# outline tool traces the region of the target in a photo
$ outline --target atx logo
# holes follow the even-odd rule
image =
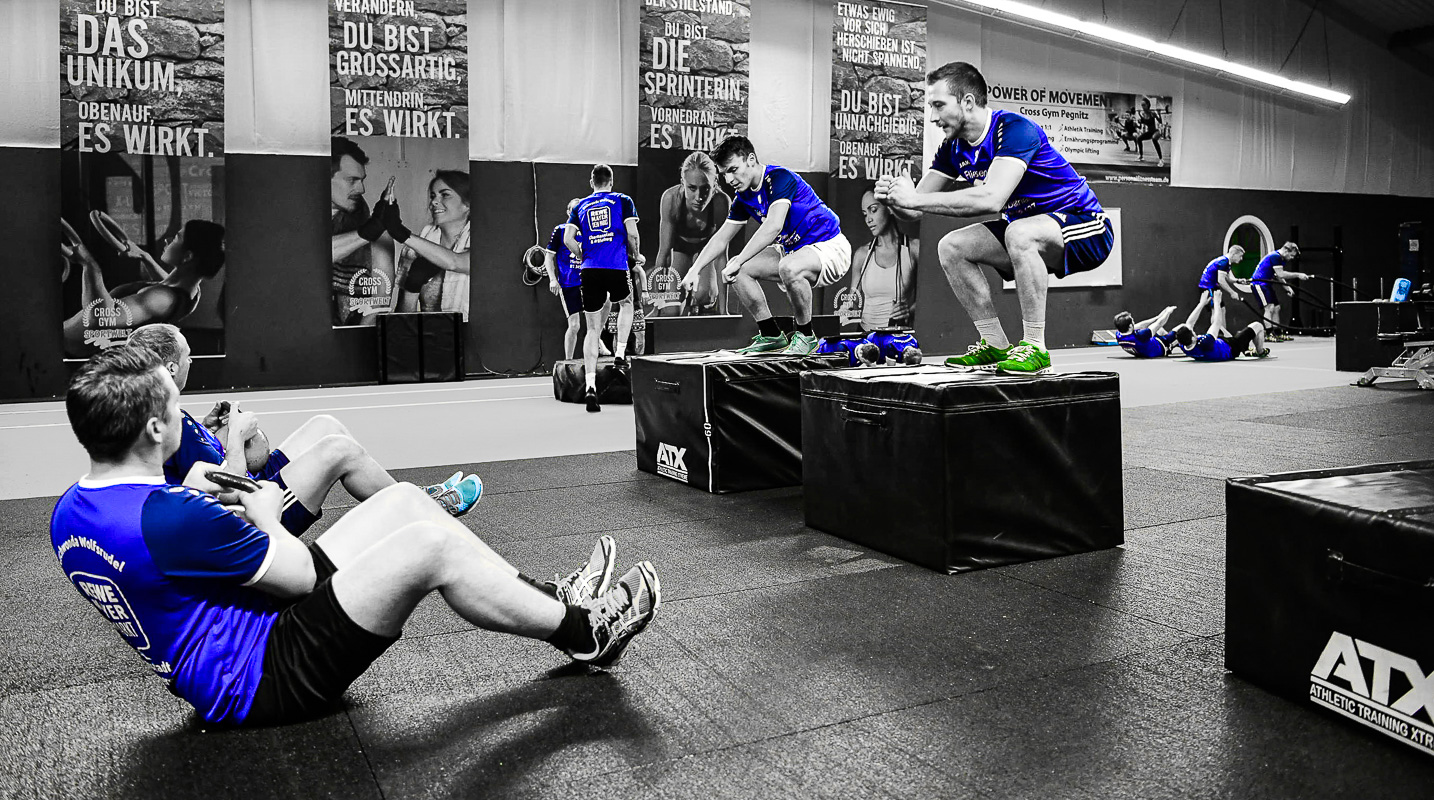
[[[1426,674],[1416,660],[1336,631],[1331,636],[1311,672],[1310,698],[1314,702],[1430,752],[1434,754],[1434,727],[1427,722],[1434,713],[1434,672]],[[1368,671],[1364,662],[1371,662]],[[1423,710],[1422,718],[1415,717]]]
[[[657,453],[657,469],[659,474],[668,477],[684,482],[688,482],[688,472],[683,459],[688,448],[680,448],[664,443],[659,443]]]

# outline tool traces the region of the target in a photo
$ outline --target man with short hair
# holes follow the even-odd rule
[[[719,176],[733,195],[726,221],[711,237],[693,261],[681,283],[686,292],[696,292],[703,268],[727,252],[728,245],[749,219],[761,224],[740,252],[721,271],[722,279],[732,285],[741,303],[757,323],[758,335],[738,353],[778,352],[795,356],[814,353],[819,343],[812,328],[813,289],[834,284],[843,278],[851,266],[851,247],[840,229],[840,220],[805,181],[789,169],[760,162],[751,141],[742,135],[728,136],[712,154]],[[780,282],[792,304],[795,330],[789,337],[778,328],[760,282]]]
[[[1287,280],[1291,278],[1305,280],[1309,278],[1307,273],[1286,271],[1283,267],[1287,262],[1297,259],[1300,253],[1298,245],[1291,241],[1287,241],[1279,248],[1263,257],[1250,278],[1251,289],[1261,309],[1261,314],[1264,322],[1272,334],[1276,334],[1281,323],[1281,307],[1274,290],[1274,284],[1283,285],[1288,295],[1293,299],[1294,291],[1287,285]]]
[[[1136,323],[1129,312],[1123,311],[1115,316],[1114,325],[1117,333],[1116,342],[1126,352],[1138,358],[1157,358],[1167,356],[1176,335],[1163,327],[1177,308],[1169,305],[1158,316]]]
[[[1232,244],[1227,251],[1209,262],[1203,270],[1199,285],[1201,292],[1200,298],[1184,323],[1193,329],[1206,307],[1211,308],[1211,321],[1219,325],[1219,331],[1225,335],[1230,335],[1225,323],[1224,297],[1226,292],[1232,300],[1238,296],[1231,277],[1231,266],[1242,260],[1246,251],[1240,244]]]
[[[1049,275],[1059,278],[1098,267],[1109,255],[1114,242],[1113,227],[1086,181],[1050,143],[1042,128],[1023,114],[987,107],[987,83],[979,71],[969,63],[951,62],[927,74],[927,102],[934,122],[946,137],[918,186],[905,176],[880,178],[876,198],[888,204],[900,218],[911,220],[926,212],[966,218],[1000,213],[1000,218],[963,227],[945,236],[938,245],[939,260],[951,287],[976,326],[980,340],[963,355],[946,360],[948,365],[969,368],[993,366],[1002,372],[1039,373],[1051,368],[1045,337],[1046,303]],[[1002,329],[983,267],[990,267],[1004,279],[1015,281],[1024,328],[1020,343],[1012,346]],[[958,180],[972,184],[968,187],[955,189]]]
[[[574,262],[572,254],[565,244],[566,219],[570,217],[581,199],[573,197],[567,205],[564,222],[555,226],[543,251],[545,255],[545,267],[549,276],[549,289],[562,303],[567,322],[564,338],[565,359],[573,359],[576,349],[578,336],[582,326],[582,301],[580,283],[580,265]],[[611,355],[604,344],[599,340],[600,355]]]
[[[331,244],[333,308],[334,325],[373,324],[373,312],[389,308],[390,297],[373,297],[359,293],[355,278],[364,270],[385,276],[391,296],[395,276],[391,247],[369,247],[385,235],[386,216],[398,223],[397,206],[384,197],[370,210],[365,198],[368,157],[359,145],[346,137],[331,137]]]
[[[322,506],[333,486],[340,483],[357,499],[363,501],[396,482],[353,437],[343,424],[330,415],[314,415],[270,453],[261,469],[248,469],[245,443],[261,434],[256,415],[239,409],[237,404],[229,404],[226,442],[183,410],[179,446],[164,464],[165,475],[172,484],[180,484],[196,462],[220,464],[226,471],[276,483],[287,492],[281,522],[294,536],[304,533],[322,514]],[[192,360],[187,339],[171,324],[149,324],[133,331],[127,343],[147,349],[161,361],[181,393],[186,386]],[[482,481],[475,475],[463,476],[460,471],[443,483],[424,488],[445,511],[457,517],[467,513],[482,497]]]
[[[1234,337],[1223,337],[1218,335],[1217,328],[1213,323],[1206,334],[1197,336],[1189,325],[1178,325],[1174,332],[1178,346],[1190,357],[1199,361],[1229,361],[1246,354],[1263,359],[1271,353],[1265,346],[1265,328],[1261,322],[1252,322]]]
[[[580,200],[570,213],[564,237],[566,247],[580,263],[580,290],[587,329],[583,351],[586,382],[585,403],[588,412],[600,412],[596,387],[597,364],[604,309],[609,301],[618,303],[618,323],[613,345],[615,367],[627,370],[626,348],[633,321],[633,300],[630,270],[637,264],[640,248],[637,213],[631,197],[613,191],[613,170],[606,164],[596,164],[591,171],[590,184],[594,193]]]
[[[290,723],[329,712],[354,680],[399,637],[405,622],[423,597],[436,589],[450,608],[476,627],[547,641],[576,661],[599,667],[614,666],[634,636],[651,624],[660,603],[660,583],[650,563],[642,562],[612,583],[612,550],[601,540],[592,559],[558,587],[545,589],[512,566],[411,484],[391,485],[347,513],[311,545],[289,535],[279,521],[282,492],[276,484],[262,481],[254,491],[224,492],[205,475],[216,465],[196,464],[184,486],[166,484],[162,463],[178,448],[182,426],[177,385],[155,355],[142,348],[122,344],[94,356],[75,373],[66,395],[66,411],[76,437],[89,454],[90,472],[61,496],[51,517],[52,544],[65,576],[168,685],[209,723],[247,725]]]

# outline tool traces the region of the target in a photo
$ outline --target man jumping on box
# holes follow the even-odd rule
[[[851,247],[840,230],[839,220],[803,179],[784,167],[761,164],[750,141],[744,136],[729,136],[711,154],[720,178],[734,195],[726,221],[707,242],[681,282],[685,291],[694,292],[705,265],[727,252],[727,245],[750,218],[762,224],[737,256],[730,259],[721,273],[723,280],[733,285],[740,301],[757,323],[758,334],[740,353],[779,352],[783,354],[808,355],[816,350],[818,341],[812,329],[813,289],[838,282],[850,269]],[[780,282],[792,302],[795,330],[789,338],[778,329],[759,281]]]
[[[881,178],[875,196],[908,221],[926,212],[965,218],[1000,213],[1000,218],[963,227],[945,236],[938,245],[939,260],[956,295],[972,319],[981,338],[965,355],[946,360],[948,365],[963,367],[993,366],[1003,372],[1036,373],[1051,367],[1044,336],[1048,274],[1059,278],[1098,267],[1109,255],[1114,242],[1113,227],[1087,183],[1049,142],[1044,131],[1032,120],[1011,111],[987,109],[987,83],[975,66],[953,61],[927,74],[927,100],[934,124],[942,129],[946,137],[918,186],[905,176]],[[1015,283],[1024,325],[1023,339],[1013,347],[1002,330],[983,265]],[[958,180],[972,184],[955,190]]]

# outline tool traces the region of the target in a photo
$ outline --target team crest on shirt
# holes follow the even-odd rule
[[[605,230],[611,226],[611,213],[609,208],[604,205],[596,205],[588,209],[587,214],[588,223],[590,228],[596,230]]]

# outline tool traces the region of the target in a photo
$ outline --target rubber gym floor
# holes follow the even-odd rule
[[[0,663],[0,797],[270,798],[567,797],[957,797],[990,798],[1417,797],[1434,787],[1434,760],[1378,734],[1266,693],[1223,670],[1224,488],[1227,476],[1434,457],[1434,395],[1402,382],[1352,388],[1353,374],[1334,372],[1331,340],[1303,340],[1276,346],[1277,360],[1248,363],[1136,362],[1107,347],[1057,351],[1058,369],[1114,369],[1122,374],[1126,546],[1121,548],[947,577],[804,527],[799,488],[714,496],[635,470],[631,407],[609,406],[598,416],[552,400],[547,380],[474,381],[435,387],[360,387],[237,395],[277,441],[313,412],[334,413],[401,479],[433,483],[460,467],[483,476],[486,497],[464,522],[530,575],[569,571],[602,532],[618,539],[620,570],[643,557],[657,564],[665,596],[659,617],[610,674],[576,669],[547,644],[472,629],[432,596],[422,604],[398,642],[353,686],[341,711],[307,724],[256,730],[205,730],[78,595],[58,570],[46,527],[54,498],[86,469],[58,403],[0,405],[0,550],[5,658]],[[311,538],[355,503],[339,488]],[[185,396],[185,406],[203,412],[218,395]]]

